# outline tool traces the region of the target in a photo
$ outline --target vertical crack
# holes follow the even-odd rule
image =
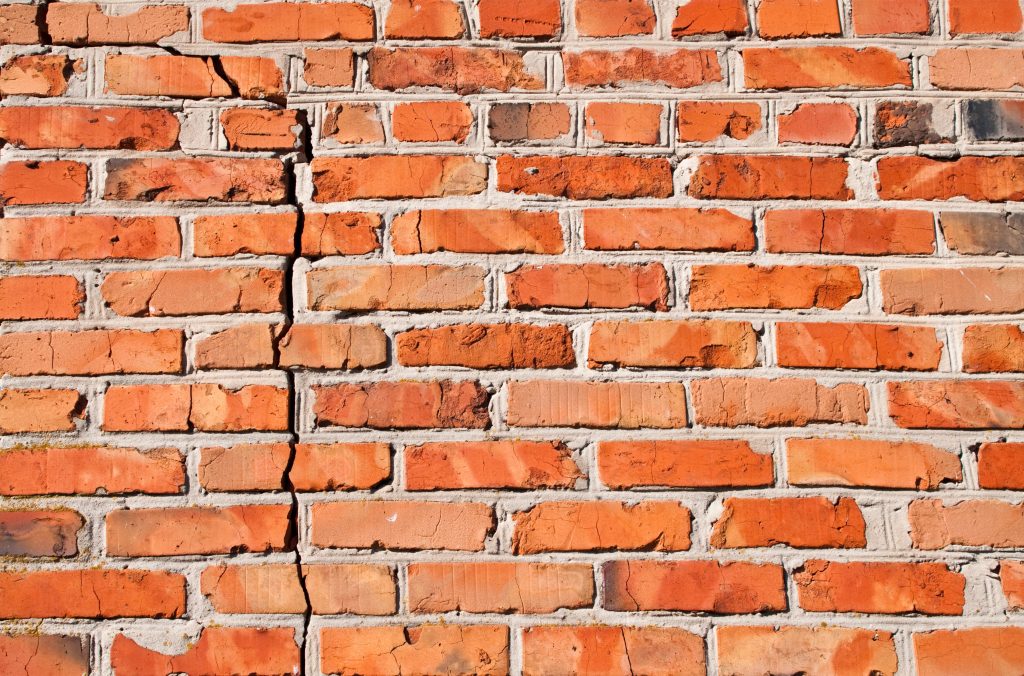
[[[300,673],[306,674],[306,650],[313,609],[307,585],[300,544],[301,534],[299,521],[300,505],[295,485],[291,475],[296,461],[299,438],[298,422],[299,418],[298,403],[294,372],[290,368],[281,366],[281,341],[288,333],[295,320],[293,297],[293,276],[295,260],[303,254],[301,245],[304,226],[304,213],[297,194],[296,166],[308,162],[310,146],[310,133],[308,121],[305,115],[299,115],[298,120],[302,127],[299,138],[301,146],[295,159],[286,163],[287,196],[286,203],[295,208],[296,220],[292,253],[286,258],[283,269],[282,300],[283,323],[272,337],[273,367],[284,371],[289,401],[288,406],[289,456],[281,478],[282,489],[290,495],[291,504],[288,514],[288,528],[286,534],[286,550],[294,553],[297,580],[302,591],[305,604],[301,639],[299,645],[299,659]]]

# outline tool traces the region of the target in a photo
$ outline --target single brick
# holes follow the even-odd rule
[[[387,362],[387,337],[379,327],[371,325],[292,324],[278,341],[279,355],[279,365],[283,367],[302,367],[306,368],[359,370],[382,367]]]
[[[295,490],[311,492],[359,490],[372,488],[391,477],[391,453],[388,443],[371,442],[367,443],[332,443],[328,444],[302,443],[295,444],[295,455],[289,478]]]
[[[311,530],[310,541],[316,547],[355,549],[482,551],[487,537],[493,533],[496,523],[492,507],[479,503],[448,503],[431,501],[364,500],[315,504],[311,510]]]
[[[652,551],[685,551],[691,547],[691,511],[677,502],[659,501],[647,501],[633,505],[617,501],[547,501],[522,511],[513,512],[512,552],[516,554],[534,554],[551,552]]]
[[[824,103],[805,103],[798,105],[791,113],[779,115],[779,143],[793,143],[850,146],[858,135],[858,115],[855,109],[848,104]]]
[[[281,551],[286,547],[289,505],[262,505],[220,507],[199,507],[132,509],[118,509],[106,515],[106,546],[109,556],[122,557],[176,556]]]
[[[84,107],[63,105],[50,107],[28,107],[12,106],[0,108],[0,138],[12,145],[31,149],[54,148],[105,150],[109,149],[146,151],[171,150],[177,146],[180,124],[176,116],[166,109],[150,108]]]
[[[46,24],[49,37],[54,44],[90,45],[126,45],[155,44],[166,38],[187,30],[189,26],[189,8],[182,5],[146,5],[129,14],[119,15],[108,15],[96,3],[53,2],[46,6]]]
[[[571,488],[584,476],[573,458],[570,449],[560,442],[509,441],[455,442],[436,442],[404,447],[406,488],[412,491],[479,488],[512,489]]]
[[[605,265],[594,263],[579,264],[525,265],[505,275],[507,292],[510,306],[516,309],[531,309],[544,307],[583,308],[612,308],[617,309],[635,307],[661,311],[668,310],[668,283],[666,269],[659,263],[640,265]]]
[[[75,557],[79,552],[77,538],[85,523],[83,517],[75,511],[59,509],[44,511],[0,511],[0,556],[11,557]]]
[[[661,104],[647,103],[592,102],[586,105],[585,122],[585,132],[588,139],[596,143],[621,144],[658,145],[661,141],[660,136],[661,120],[664,108]]]
[[[435,624],[412,626],[371,626],[325,627],[320,630],[321,668],[330,673],[371,674],[419,674],[444,673],[454,668],[480,676],[502,676],[509,672],[509,650],[508,627],[492,625]]]
[[[473,127],[474,117],[472,108],[467,103],[448,101],[399,103],[392,110],[392,130],[395,140],[401,142],[420,142],[435,143],[446,142],[465,143]]]
[[[1024,628],[1006,626],[939,630],[913,634],[913,643],[918,672],[922,676],[941,676],[947,674],[954,674],[1015,672],[1024,669]]]
[[[317,87],[334,87],[349,88],[353,87],[355,71],[354,60],[354,51],[350,48],[339,48],[335,49],[307,49],[303,51],[304,61],[303,79],[307,85]]]
[[[574,10],[577,30],[582,37],[621,37],[633,35],[652,35],[656,25],[656,17],[649,0],[576,0]]]
[[[911,315],[964,314],[1005,314],[1021,312],[1024,308],[1024,270],[1017,268],[965,268],[961,269],[915,268],[882,270],[881,275],[883,306],[886,313]]]
[[[703,676],[705,672],[704,639],[683,629],[651,626],[638,627],[593,625],[589,626],[560,626],[544,625],[525,628],[523,635],[523,675],[528,676],[540,676],[559,673],[603,673],[610,674],[641,673],[650,676]]]
[[[67,92],[69,80],[73,75],[85,70],[83,62],[69,59],[67,55],[25,55],[12,57],[0,65],[0,96],[14,96],[18,95],[44,97],[60,96]]]
[[[770,309],[803,309],[814,308],[838,310],[862,295],[863,287],[858,269],[852,266],[822,266],[800,265],[760,267],[752,265],[719,265],[694,265],[690,286],[689,299],[691,309],[702,311],[739,308]]]
[[[232,83],[218,73],[213,57],[200,57],[169,55],[142,56],[131,54],[107,54],[104,63],[105,86],[108,92],[121,95],[160,96],[187,98],[228,97],[232,95]]]
[[[220,314],[282,311],[283,276],[282,271],[262,268],[221,268],[217,269],[196,269],[138,270],[109,273],[99,288],[106,305],[120,316],[180,316],[196,314]]]
[[[177,449],[165,448],[144,451],[140,449],[82,445],[65,447],[55,446],[40,446],[6,449],[0,451],[0,496],[64,495],[180,494],[185,486],[184,456]]]
[[[209,41],[227,43],[241,43],[332,40],[365,41],[374,39],[374,13],[372,8],[361,4],[345,2],[308,3],[267,2],[256,4],[235,4],[231,10],[214,7],[204,10],[202,14],[203,38]]]
[[[836,0],[761,0],[757,12],[758,33],[761,37],[769,39],[816,37],[836,36],[841,34],[839,9]]]
[[[874,133],[876,147],[884,148],[944,143],[953,142],[952,118],[945,114],[941,120],[933,103],[910,100],[902,101],[882,101],[875,106]],[[938,109],[948,111],[948,107]]]
[[[124,217],[92,215],[66,216],[5,217],[0,223],[0,259],[16,261],[134,259],[150,260],[180,255],[181,246],[177,220],[173,217],[163,216]]]
[[[1009,609],[1018,610],[1024,607],[1024,562],[1004,560],[1000,562],[999,567],[1000,578],[1003,592],[1006,597]]]
[[[597,450],[597,464],[602,483],[612,489],[662,486],[675,488],[756,487],[770,486],[773,482],[774,473],[771,454],[756,453],[746,441],[715,440],[705,441],[658,440],[654,441],[600,441]]]
[[[527,66],[520,52],[502,49],[462,47],[401,47],[397,48],[375,47],[368,54],[369,82],[376,89],[392,91],[416,87],[434,87],[464,95],[489,91],[542,90],[545,85],[545,76],[536,74]]]
[[[717,651],[720,673],[730,675],[772,673],[770,674],[827,673],[871,674],[877,676],[895,676],[899,664],[892,633],[878,630],[824,626],[817,627],[769,626],[719,626],[717,630]]]
[[[66,160],[48,161],[27,160],[8,162],[0,164],[0,205],[5,206],[56,204],[77,204],[86,201],[88,168],[85,164]]]
[[[342,145],[379,144],[384,143],[385,135],[379,107],[375,104],[367,104],[329,103],[326,109],[321,128],[321,140],[335,142]]]
[[[946,504],[939,500],[918,500],[910,503],[909,510],[910,533],[914,548],[925,550],[936,550],[954,546],[975,548],[1018,549],[1024,546],[1024,505],[992,500],[967,500],[954,504]]]
[[[189,642],[184,652],[171,655],[141,646],[122,634],[116,634],[109,655],[114,672],[121,674],[215,673],[229,663],[232,670],[241,673],[273,675],[295,674],[300,672],[300,658],[293,628],[271,628],[208,626],[203,628],[197,642]]]
[[[488,132],[492,141],[505,142],[539,141],[560,139],[571,132],[571,114],[568,106],[563,103],[499,103],[491,106],[488,116]]]
[[[741,614],[785,611],[787,607],[783,569],[778,564],[759,564],[743,562],[724,562],[700,560],[676,561],[633,560],[607,562],[601,567],[605,585],[605,609],[622,612],[658,610],[723,614]]]
[[[7,320],[42,319],[77,319],[81,313],[84,294],[81,283],[75,277],[58,275],[41,275],[37,276],[12,276],[0,277],[0,319]]]
[[[442,252],[497,254],[529,253],[542,254],[558,254],[564,251],[563,233],[557,212],[513,211],[494,209],[441,209],[409,211],[395,218],[391,225],[392,246],[396,253],[405,255]]]
[[[1024,49],[994,48],[962,48],[941,49],[928,58],[928,64],[931,84],[939,89],[980,91],[981,90],[1011,90],[1024,85],[1024,77],[1019,66],[1024,62]]]
[[[888,383],[890,417],[899,427],[914,429],[1024,429],[1024,383],[991,381],[911,381]]]
[[[173,374],[181,373],[183,366],[184,335],[181,330],[165,329],[146,331],[125,329],[76,331],[49,331],[9,333],[0,335],[0,374],[21,376],[38,375],[95,375],[128,373]]]
[[[1019,490],[1024,489],[1024,444],[1018,443],[1004,443],[990,442],[981,444],[978,450],[978,471],[980,487],[986,489],[996,489]]]
[[[768,251],[774,253],[814,253],[863,255],[932,254],[935,250],[934,215],[925,211],[882,209],[797,209],[768,211],[765,216],[765,244]]]
[[[557,37],[562,29],[560,0],[479,0],[478,6],[480,36],[485,39],[508,38],[525,38],[543,40]]]
[[[186,614],[186,580],[181,574],[151,570],[123,570],[92,568],[82,569],[19,571],[0,571],[0,594],[5,599],[0,609],[0,618],[9,619],[36,618],[72,619],[152,618],[178,618]],[[69,594],[68,589],[89,589],[89,593]]]
[[[641,158],[617,156],[522,156],[501,155],[497,161],[498,191],[535,195],[546,195],[571,199],[592,200],[635,198],[644,197],[665,198],[673,195],[672,168],[666,158]]]
[[[953,212],[943,211],[940,215],[940,226],[947,245],[951,250],[963,255],[995,255],[1003,253],[1015,256],[1024,255],[1024,216],[1017,214],[962,212]]]
[[[870,613],[888,614],[919,613],[927,615],[962,615],[965,602],[965,577],[952,571],[942,563],[841,562],[818,560],[808,560],[796,571],[794,578],[801,608],[814,612]]]
[[[241,444],[229,447],[202,447],[198,469],[199,482],[208,492],[253,491],[279,491],[284,489],[286,471],[291,453],[289,445],[285,443],[276,443],[256,444]]]
[[[318,202],[332,202],[356,199],[390,199],[440,197],[477,194],[485,191],[487,179],[487,165],[476,161],[470,157],[448,156],[434,156],[379,155],[368,157],[316,157],[311,164],[314,186],[314,200]]]
[[[659,51],[636,48],[630,48],[618,51],[602,50],[568,51],[562,53],[566,84],[573,89],[581,89],[591,87],[621,87],[653,85],[682,89],[722,82],[723,76],[718,54],[711,50],[683,50]]]
[[[893,3],[886,0],[853,0],[852,13],[854,33],[858,36],[893,35],[908,35],[927,34],[931,31],[930,9],[928,0],[904,0],[899,3]]]
[[[689,192],[691,196],[700,199],[726,199],[749,200],[782,199],[812,199],[849,200],[855,196],[846,184],[849,167],[844,159],[827,157],[718,155],[700,156],[699,166],[690,181]]]
[[[22,673],[26,676],[81,676],[90,672],[90,653],[89,648],[81,636],[26,633],[24,634],[0,635],[0,672],[9,673]],[[13,5],[13,7],[35,7],[28,5]]]
[[[201,257],[224,257],[242,254],[267,255],[291,255],[294,251],[294,235],[297,224],[296,212],[276,212],[272,213],[245,213],[221,215],[200,215],[193,220],[194,255]]]
[[[906,370],[938,370],[942,353],[942,346],[934,328],[896,325],[831,323],[776,323],[776,349],[779,365],[783,367]]]
[[[672,37],[679,39],[697,35],[708,35],[721,34],[727,37],[746,35],[749,25],[746,0],[691,0],[677,7],[675,17],[671,27]]]
[[[591,607],[594,596],[593,570],[591,564],[565,564],[510,562],[458,562],[422,563],[409,563],[407,592],[410,613],[432,613],[458,611],[466,613],[523,613],[527,614],[550,613],[563,608],[570,609]]]
[[[303,128],[299,110],[269,110],[250,108],[234,108],[222,112],[220,119],[229,149],[245,151],[260,150],[278,150],[287,151],[295,149],[300,145],[299,134]]]
[[[474,266],[451,267],[439,265],[351,265],[338,267],[314,269],[307,273],[308,303],[312,310],[370,311],[385,310],[419,311],[451,309],[471,309],[480,307],[484,301],[484,269]]]
[[[632,429],[650,428],[669,429],[686,427],[687,419],[684,388],[681,383],[633,382],[572,382],[539,380],[535,381],[512,381],[508,383],[508,405],[507,424],[513,427],[580,427]]]
[[[902,200],[947,200],[960,197],[973,201],[992,202],[1015,201],[1024,199],[1024,157],[1012,157],[1008,156],[992,157],[971,156],[950,160],[941,160],[916,156],[900,156],[880,158],[877,165],[879,195],[881,199]]]
[[[688,321],[652,321],[634,322],[596,321],[591,330],[589,345],[588,364],[592,369],[609,364],[618,367],[701,368],[750,368],[757,364],[757,337],[750,323],[712,320]]]
[[[723,501],[724,511],[714,524],[710,544],[715,548],[771,547],[780,544],[795,548],[862,548],[866,546],[866,526],[859,507],[852,498],[844,497],[835,500],[824,497],[794,497],[790,498],[727,498]]]
[[[1024,331],[1014,325],[995,325],[983,324],[968,326],[964,332],[963,361],[965,372],[1024,372]]]
[[[866,424],[869,405],[869,393],[863,385],[855,383],[840,383],[830,387],[822,385],[811,379],[788,378],[778,379],[734,378],[719,378],[693,381],[691,387],[695,419],[702,425],[732,427],[747,425],[763,428],[786,426],[799,427],[815,424]]]
[[[457,39],[465,36],[465,25],[460,4],[453,0],[393,0],[388,10],[384,27],[384,37],[391,39]]]
[[[749,138],[762,129],[762,110],[759,103],[734,102],[682,101],[677,104],[678,140],[685,143],[709,143],[724,137],[741,141]]]
[[[17,44],[28,45],[39,44],[41,40],[40,27],[38,22],[41,6],[27,4],[7,4],[0,7],[0,45]]]
[[[7,434],[26,432],[69,432],[77,429],[77,421],[85,418],[86,400],[78,390],[60,389],[0,389],[0,433]]]
[[[269,385],[248,385],[233,389],[213,383],[182,384],[184,383],[150,385],[112,385],[106,389],[103,426],[104,431],[135,431],[180,432],[196,430],[213,432],[282,431],[288,428],[288,395],[287,390]]]
[[[486,429],[491,424],[487,409],[490,394],[475,381],[446,381],[405,381],[401,382],[349,383],[331,386],[316,386],[312,389],[316,398],[314,409],[318,426],[368,427],[374,429],[411,429],[456,428]]]
[[[755,244],[753,225],[749,216],[741,216],[724,209],[648,208],[616,208],[612,209],[583,209],[583,228],[586,248],[594,250],[617,251],[648,250],[692,251],[753,251]]]
[[[1024,25],[1024,18],[1018,0],[988,0],[982,4],[969,0],[948,0],[950,35],[1012,33],[1020,32]]]
[[[841,88],[878,89],[900,87],[910,87],[912,83],[909,60],[901,58],[891,51],[877,47],[856,48],[835,46],[813,47],[747,48],[742,53],[744,66],[745,88],[755,90],[778,89],[834,89]]]
[[[786,453],[789,483],[796,486],[843,486],[915,490],[935,490],[947,483],[959,482],[964,479],[959,455],[924,443],[887,441],[860,439],[807,439],[791,438],[786,441]]]
[[[287,200],[285,168],[279,159],[206,158],[172,159],[158,158],[108,159],[104,199],[144,202],[197,201],[249,202],[271,204],[283,203]]]
[[[266,368],[274,366],[275,359],[274,342],[280,332],[280,327],[269,324],[240,324],[212,334],[194,339],[195,351],[195,366],[199,369],[243,369]]]
[[[571,368],[576,364],[572,344],[572,335],[564,325],[538,326],[530,324],[473,324],[453,325],[429,329],[415,329],[396,334],[395,347],[398,360],[403,366],[424,367],[451,365],[477,369],[552,368]]]
[[[975,139],[982,141],[1024,141],[1024,102],[1013,100],[981,99],[973,99],[965,102],[964,112],[966,125]]]

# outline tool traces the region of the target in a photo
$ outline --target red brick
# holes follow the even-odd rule
[[[913,429],[929,428],[934,429],[1024,429],[1024,382],[974,381],[918,381],[914,382],[892,382],[888,384],[890,416],[899,427]]]
[[[915,548],[925,550],[943,549],[952,545],[976,548],[982,547],[1019,549],[1024,546],[1024,505],[991,500],[968,500],[950,504],[937,500],[916,500],[909,505],[910,535]]]
[[[777,358],[780,366],[803,368],[823,368],[905,370],[933,371],[938,369],[942,352],[942,343],[937,339],[935,328],[899,325],[828,323],[776,323],[776,344]]]
[[[787,440],[787,463],[789,483],[796,486],[844,486],[915,490],[935,490],[947,482],[959,482],[964,480],[959,456],[925,443],[884,441],[860,439],[804,439],[792,438]]]
[[[1014,627],[982,627],[950,630],[939,630],[923,633],[917,633],[912,637],[919,676],[942,676],[952,674],[981,674],[1014,673],[1024,668],[1024,628]]]
[[[111,664],[118,675],[133,676],[162,673],[216,673],[228,664],[233,671],[262,676],[282,676],[299,673],[300,667],[299,651],[292,628],[263,628],[208,626],[203,628],[197,642],[188,642],[185,652],[170,655],[143,647],[121,634],[115,635],[110,653]]]
[[[146,331],[123,329],[106,330],[98,329],[82,331],[48,331],[9,333],[0,335],[0,374],[21,376],[36,375],[93,375],[131,373],[180,373],[183,368],[184,337],[182,331],[169,329]]]
[[[872,613],[888,614],[917,613],[928,615],[959,615],[963,613],[965,580],[963,575],[951,571],[943,563],[834,562],[821,560],[808,560],[795,572],[794,577],[801,608],[813,612]]]
[[[900,35],[929,33],[931,28],[929,0],[905,0],[897,4],[884,0],[853,0],[852,14],[854,33],[859,36],[882,35],[895,34]]]
[[[822,266],[800,265],[760,267],[752,265],[732,265],[694,265],[690,286],[689,300],[691,309],[702,311],[741,308],[768,309],[801,309],[816,308],[834,310],[842,309],[851,301],[861,296],[863,288],[858,269],[852,266]]]
[[[563,232],[556,212],[511,211],[494,209],[445,209],[441,210],[417,210],[404,213],[393,220],[391,230],[393,248],[397,254],[412,254],[441,252],[510,254],[515,253],[558,254],[564,251]]]
[[[319,4],[280,2],[235,5],[231,10],[214,7],[204,10],[202,15],[203,37],[208,41],[227,43],[244,43],[292,41],[340,40],[357,41],[373,40],[374,35],[374,13],[371,7],[361,4],[345,2],[330,2]]]
[[[647,501],[633,505],[617,501],[548,501],[512,514],[514,530],[512,534],[512,551],[516,554],[534,554],[551,552],[650,551],[684,551],[690,549],[690,511],[677,502]]]
[[[403,47],[397,48],[375,47],[368,53],[369,81],[373,88],[392,91],[416,87],[435,87],[465,95],[489,91],[540,90],[545,86],[544,77],[527,68],[521,53],[513,50],[463,47]]]
[[[131,259],[151,260],[179,255],[181,246],[177,220],[168,216],[132,217],[82,215],[66,216],[5,217],[0,223],[0,259],[15,261]]]
[[[75,73],[83,72],[84,66],[81,61],[69,59],[66,55],[24,55],[12,57],[0,66],[0,95],[5,96],[19,95],[45,97],[61,96],[67,91],[69,78]]]
[[[77,430],[77,421],[85,418],[85,399],[78,390],[60,389],[0,389],[0,433],[8,434],[24,432],[65,432]]]
[[[669,429],[686,427],[687,421],[685,395],[682,383],[612,382],[574,382],[540,380],[536,381],[512,381],[508,383],[508,405],[507,424],[513,427],[582,427],[630,429],[652,428]]]
[[[26,676],[81,676],[88,673],[90,668],[89,648],[80,636],[51,635],[36,633],[26,633],[11,635],[0,635],[0,672],[9,673],[22,673]],[[34,7],[27,5],[14,5],[8,7]],[[0,18],[0,28],[4,24]]]
[[[474,381],[404,381],[400,382],[348,383],[331,386],[316,386],[312,389],[316,398],[314,409],[318,426],[366,427],[374,429],[488,428],[490,421],[487,409],[489,393]]]
[[[847,88],[872,89],[912,86],[909,60],[902,59],[892,52],[878,47],[855,48],[835,46],[813,47],[751,48],[742,50],[746,89]]]
[[[482,551],[487,537],[492,534],[496,524],[492,507],[478,503],[449,503],[430,501],[364,500],[315,504],[311,511],[311,543],[318,547],[353,549]]]
[[[186,599],[185,578],[181,575],[163,571],[139,570],[110,570],[93,568],[81,570],[16,571],[0,571],[0,594],[5,599],[0,609],[0,617],[7,619],[37,618],[102,619],[140,617],[159,618],[177,618],[185,615]],[[69,589],[81,589],[84,593],[68,594]]]
[[[235,614],[302,614],[306,609],[306,602],[296,566],[289,563],[234,566],[223,565],[206,568],[201,574],[201,590],[217,612]],[[305,564],[302,569],[305,587],[309,594],[312,613],[319,615],[346,614],[373,615],[387,615],[396,612],[396,591],[391,569],[383,565],[349,564]]]
[[[978,450],[978,475],[980,487],[986,489],[1024,490],[1024,444],[1018,443],[1002,443],[990,442],[981,444]]]
[[[213,492],[283,490],[285,481],[285,474],[291,453],[289,445],[285,443],[269,443],[267,444],[241,444],[229,447],[209,447],[201,449],[198,471],[199,482],[206,491]]]
[[[468,104],[461,102],[438,101],[432,102],[398,103],[392,110],[392,129],[396,142],[449,142],[464,143],[472,130],[474,121],[473,111]]]
[[[1012,610],[1018,610],[1024,607],[1024,563],[1017,561],[1004,561],[999,562],[999,570],[1001,583],[1004,595],[1006,596],[1008,607]]]
[[[846,186],[848,166],[843,158],[761,155],[757,156],[721,155],[701,156],[699,165],[690,182],[689,195],[699,199],[726,199],[749,200],[780,199],[813,199],[848,200],[853,198],[853,192]]]
[[[63,509],[40,511],[0,511],[0,556],[9,557],[74,557],[79,553],[78,544],[78,537],[85,524],[84,518],[77,512]]]
[[[100,288],[104,301],[117,314],[123,316],[179,316],[195,314],[216,314],[266,312],[276,312],[282,310],[283,275],[281,271],[262,268],[221,268],[217,269],[157,269],[114,272],[107,275]]]
[[[337,212],[328,214],[324,213],[306,213],[304,217],[304,226],[301,239],[302,255],[314,257],[337,255],[356,255],[370,253],[380,248],[378,233],[382,223],[381,217],[377,214],[367,213]]]
[[[710,50],[684,50],[658,51],[636,48],[621,50],[591,50],[562,53],[566,83],[573,89],[592,87],[626,87],[634,85],[656,85],[681,89],[722,82],[723,75],[717,52]]]
[[[637,611],[660,610],[730,614],[784,611],[787,607],[783,570],[780,565],[696,560],[671,562],[646,560],[606,562],[602,568],[605,585],[605,608],[615,611]]]
[[[836,0],[761,0],[757,13],[758,33],[761,37],[770,39],[835,36],[841,34],[839,9]]]
[[[416,674],[444,673],[456,668],[468,674],[483,676],[501,676],[509,672],[509,649],[508,628],[503,626],[479,626],[455,624],[436,624],[404,627],[396,626],[323,627],[320,631],[320,643],[322,647],[321,667],[325,672],[349,674]]]
[[[688,36],[722,34],[726,36],[740,36],[746,34],[749,26],[746,4],[746,0],[691,0],[677,8],[671,31],[674,38],[684,38]]]
[[[275,360],[274,342],[280,331],[280,327],[268,324],[240,324],[194,340],[195,348],[195,366],[199,369],[247,369],[273,367]]]
[[[963,359],[965,372],[1024,372],[1024,332],[1016,325],[986,325],[969,325],[964,332]]]
[[[966,48],[941,49],[927,59],[931,84],[939,89],[950,90],[1011,90],[1024,85],[1024,77],[1019,66],[1024,60],[1024,50],[1003,48]]]
[[[460,5],[454,0],[393,0],[388,10],[384,28],[385,37],[393,39],[456,39],[465,36],[465,26]]]
[[[665,198],[673,195],[672,169],[667,159],[600,156],[520,156],[502,155],[497,159],[498,191],[531,195],[545,195],[584,200],[649,197]]]
[[[656,25],[656,17],[649,0],[576,0],[574,9],[577,32],[583,37],[619,37],[633,35],[653,35]]]
[[[249,213],[199,216],[193,221],[194,255],[202,257],[234,256],[240,254],[271,255],[291,255],[294,250],[294,235],[297,219],[295,212],[279,212],[275,213]]]
[[[964,157],[954,160],[941,160],[912,156],[881,158],[877,164],[879,196],[883,199],[906,200],[943,200],[963,197],[969,200],[995,202],[1024,200],[1024,180],[1020,177],[1024,169],[1024,157]]]
[[[884,311],[890,314],[922,315],[945,314],[1005,314],[1024,312],[1024,270],[1017,268],[966,268],[960,269],[922,268],[885,269],[880,273]]]
[[[303,127],[299,117],[299,111],[289,110],[268,110],[249,108],[235,108],[224,111],[220,118],[229,149],[246,151],[255,150],[292,150],[301,145],[298,136]]]
[[[761,105],[757,103],[730,102],[682,101],[677,104],[678,140],[685,143],[707,143],[725,137],[737,140],[747,140],[763,127]]]
[[[757,337],[750,323],[712,320],[690,321],[654,321],[632,322],[596,321],[591,330],[589,345],[588,366],[595,368],[610,364],[617,367],[703,368],[750,368],[757,363]]]
[[[539,676],[558,673],[597,674],[641,673],[650,676],[703,676],[705,672],[704,642],[702,638],[683,629],[649,626],[642,627],[594,626],[536,626],[526,628],[523,633],[523,675],[528,676]]]
[[[661,118],[664,110],[662,104],[644,103],[594,102],[587,104],[585,117],[587,138],[597,143],[655,145],[660,143]]]
[[[379,155],[370,157],[316,157],[311,164],[314,186],[314,200],[318,202],[332,202],[356,199],[389,199],[443,197],[479,194],[486,189],[487,166],[469,157],[449,156],[436,156]]]
[[[563,103],[498,103],[490,107],[488,117],[488,130],[491,140],[498,142],[537,141],[549,141],[563,138],[570,134],[571,114],[568,106]]]
[[[858,115],[855,109],[847,104],[817,103],[799,104],[792,112],[779,116],[779,143],[793,143],[850,146],[857,137],[858,127]]]
[[[898,659],[893,637],[890,632],[866,629],[823,626],[818,627],[722,626],[717,629],[717,649],[720,673],[732,675],[762,673],[804,673],[871,674],[875,676],[895,676],[898,666]]]
[[[378,326],[365,325],[292,324],[278,343],[280,354],[279,364],[283,367],[300,367],[320,369],[336,369],[359,370],[384,366],[387,360],[387,337]]]
[[[868,255],[910,254],[932,254],[935,250],[934,215],[924,211],[880,209],[796,209],[792,210],[770,210],[765,217],[765,240],[768,251],[775,253],[810,253]]]
[[[154,385],[112,385],[106,390],[103,427],[104,431],[190,431],[194,430],[214,432],[268,431],[280,431],[288,429],[288,398],[286,390],[268,385],[246,385],[234,390],[214,383],[183,384],[182,383]]]
[[[573,458],[570,449],[560,442],[511,441],[455,442],[436,442],[406,447],[404,452],[406,488],[411,491],[480,488],[511,489],[572,488],[583,475]]]
[[[970,0],[949,0],[949,28],[951,35],[975,34],[1014,33],[1021,31],[1024,24],[1020,3],[1016,0],[989,0],[984,3],[977,3]]]
[[[749,217],[740,216],[723,209],[645,208],[616,208],[612,209],[584,209],[583,214],[584,239],[587,249],[615,251],[650,250],[695,251],[753,251],[755,244],[753,226]]]
[[[10,4],[0,6],[0,45],[13,44],[31,45],[41,43],[41,36],[37,21],[41,9],[38,5],[20,4]]]
[[[108,555],[118,557],[177,556],[280,551],[286,548],[289,505],[243,505],[224,507],[193,507],[114,510],[106,515],[106,542]]]
[[[561,10],[559,0],[479,0],[480,36],[485,39],[502,38],[517,38],[548,39],[556,37],[561,33]]]
[[[337,49],[305,49],[303,78],[307,85],[317,87],[352,87],[354,83],[354,69],[353,50],[349,48]]]
[[[69,106],[29,107],[11,106],[0,109],[0,137],[8,143],[22,148],[37,149],[45,148],[138,150],[142,151],[171,150],[177,146],[180,124],[176,116],[166,109],[150,108],[85,107]]]
[[[295,447],[295,458],[289,474],[289,478],[295,490],[312,492],[358,490],[372,488],[388,479],[391,474],[391,456],[389,444],[383,443],[332,443],[328,444],[298,443]]]
[[[484,269],[474,266],[451,267],[439,265],[351,265],[341,267],[313,269],[307,275],[308,294],[307,299],[310,308],[314,310],[374,311],[381,310],[397,310],[416,311],[454,309],[471,309],[480,307],[484,301]]]
[[[846,423],[866,424],[869,407],[869,395],[864,385],[853,383],[840,383],[833,386],[824,386],[811,379],[787,378],[773,380],[749,378],[719,378],[691,382],[694,418],[702,425],[733,427],[748,425],[764,428],[785,426],[802,427],[813,424]]]
[[[597,450],[597,465],[602,483],[612,489],[663,486],[677,488],[750,487],[771,486],[774,474],[771,454],[756,453],[746,441],[715,440],[711,441],[686,441],[658,440],[654,441],[600,441]]]
[[[420,367],[451,365],[479,369],[550,368],[569,368],[575,365],[571,333],[562,325],[540,326],[529,324],[465,324],[407,331],[397,334],[395,341],[398,362],[405,366]]]
[[[154,44],[177,33],[189,30],[189,8],[178,5],[151,5],[143,6],[128,14],[108,15],[95,3],[54,2],[46,5],[46,24],[49,37],[54,44],[92,45],[125,45]]]
[[[131,54],[109,54],[105,57],[104,70],[106,90],[114,94],[146,96],[164,96],[186,98],[227,97],[232,95],[231,84],[218,73],[212,58],[171,55],[142,56]]]
[[[0,277],[0,319],[8,320],[37,319],[75,319],[81,314],[84,292],[81,284],[75,277],[55,275],[40,275],[38,276],[18,276]]]
[[[594,263],[579,264],[525,265],[505,275],[509,305],[516,309],[531,309],[544,307],[583,308],[604,308],[617,309],[635,307],[663,311],[668,309],[668,284],[666,270],[660,263],[640,265],[605,265]]]
[[[835,500],[824,497],[793,497],[789,498],[726,498],[723,502],[724,510],[714,525],[710,543],[713,548],[771,547],[780,544],[796,548],[862,548],[866,546],[866,532],[865,521],[857,504],[852,498],[844,497]]]
[[[278,204],[286,201],[285,167],[279,159],[206,158],[172,159],[154,158],[108,160],[104,199],[145,202],[198,201],[248,202]]]
[[[167,448],[144,451],[139,449],[93,446],[81,446],[63,447],[50,445],[0,449],[0,496],[65,495],[180,494],[185,486],[184,456],[178,450]]]
[[[9,162],[0,165],[0,206],[11,206],[47,204],[73,204],[85,202],[87,187],[87,166],[79,162],[65,161],[44,161],[28,160]]]
[[[345,145],[383,144],[385,140],[384,128],[382,123],[380,109],[376,103],[329,103],[326,107],[321,128],[321,141]]]
[[[591,607],[594,596],[593,570],[591,564],[565,564],[510,562],[471,562],[443,563],[410,563],[408,573],[408,599],[410,613],[431,613],[457,611],[468,613],[549,613],[562,608],[572,609]]]

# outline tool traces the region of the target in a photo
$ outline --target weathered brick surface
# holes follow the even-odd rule
[[[1024,672],[1024,159],[1024,4],[1010,0],[0,0],[0,672],[30,676],[436,674],[536,675],[1015,674]]]

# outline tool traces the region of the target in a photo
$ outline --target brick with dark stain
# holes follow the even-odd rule
[[[956,212],[942,212],[940,218],[941,229],[950,250],[966,255],[994,255],[1002,253],[1012,255],[1024,255],[1024,214]]]
[[[55,510],[53,511],[22,511],[0,512],[0,556],[55,557],[68,557],[78,554],[77,536],[84,523],[83,517],[76,512],[68,510]]]
[[[942,143],[951,141],[950,135],[942,134],[936,128],[934,104],[910,100],[906,101],[883,101],[876,106],[874,130],[876,147],[895,147]]]
[[[1015,141],[1024,140],[1024,101],[1014,100],[971,100],[966,102],[965,111],[965,123],[974,139],[981,141]]]

